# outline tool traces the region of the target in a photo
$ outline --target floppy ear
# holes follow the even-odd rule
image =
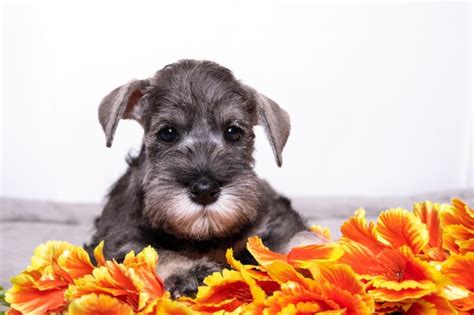
[[[284,110],[274,101],[262,94],[252,89],[256,101],[257,111],[257,123],[263,127],[272,148],[275,157],[276,163],[280,168],[282,164],[282,152],[289,136],[291,126],[290,123],[290,119],[288,113]]]
[[[133,80],[115,89],[106,96],[105,96],[99,106],[99,113],[98,111],[99,120],[106,137],[106,146],[111,147],[113,140],[115,131],[118,125],[120,119],[133,119],[141,123],[143,109],[140,100],[144,93],[143,91],[148,84],[148,80]]]

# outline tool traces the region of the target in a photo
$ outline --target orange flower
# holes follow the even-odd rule
[[[452,301],[452,302],[460,311],[470,311],[474,310],[474,273],[473,275],[474,267],[474,251],[461,256],[462,255],[452,255],[446,260],[442,266],[442,272],[453,281],[454,284],[461,287],[460,289],[464,289],[468,291],[466,296]]]
[[[69,306],[68,311],[68,315],[106,315],[110,314],[121,315],[133,315],[134,313],[132,309],[129,305],[122,302],[115,298],[111,297],[107,295],[97,295],[92,293],[92,294],[85,295],[77,299],[73,300]]]
[[[72,300],[91,293],[100,294],[104,294],[112,296],[131,305],[135,312],[142,310],[155,299],[163,296],[164,292],[164,287],[162,281],[156,273],[156,268],[158,256],[155,250],[148,246],[135,256],[133,251],[126,255],[123,264],[120,264],[115,261],[106,261],[104,266],[96,267],[91,274],[74,280],[74,284],[69,287],[65,295],[68,300]],[[99,257],[98,261],[101,261],[102,254],[99,249],[95,254]]]
[[[466,203],[461,200],[454,198],[452,201],[452,206],[446,208],[441,212],[440,219],[442,226],[453,225],[460,225],[464,226],[469,229],[474,230],[474,210],[467,205]]]
[[[192,309],[203,312],[215,312],[220,310],[233,311],[240,306],[252,303],[255,298],[260,300],[262,291],[256,294],[259,296],[253,296],[258,290],[252,290],[240,272],[232,270],[224,269],[221,273],[217,272],[205,278],[204,282],[205,286],[200,287],[196,297],[193,302],[195,303]]]
[[[262,304],[265,298],[266,294],[264,290],[259,284],[273,282],[266,273],[259,270],[254,266],[244,265],[233,257],[233,253],[232,249],[228,249],[226,255],[228,263],[236,270],[223,269],[222,273],[217,272],[207,277],[204,281],[205,286],[200,287],[196,297],[193,301],[193,309],[203,312],[216,312],[222,310],[228,312],[243,313],[250,308],[255,308]],[[273,292],[276,288],[270,291]]]
[[[397,208],[384,211],[378,217],[376,229],[378,236],[394,247],[408,246],[415,255],[421,252],[429,242],[429,234],[425,224],[414,214],[403,209]]]
[[[403,246],[397,249],[386,249],[374,258],[374,263],[368,267],[367,272],[374,276],[369,282],[368,292],[374,297],[375,301],[381,302],[386,301],[393,302],[397,302],[409,299],[416,299],[428,295],[437,291],[437,285],[442,282],[442,275],[431,265],[414,256],[409,247]]]
[[[64,298],[64,293],[68,285],[68,282],[52,278],[47,278],[42,276],[41,272],[32,270],[33,271],[26,271],[16,276],[11,279],[12,284],[12,288],[7,291],[5,295],[5,299],[10,305],[14,309],[22,313],[31,314],[45,314],[49,312],[60,312],[67,304]]]
[[[453,225],[448,225],[443,227],[443,237],[444,241],[443,246],[446,249],[452,254],[459,254],[466,251],[473,246],[472,244],[474,237],[474,230],[465,227],[465,226],[459,224]]]
[[[91,272],[93,268],[88,256],[84,249],[72,245],[66,242],[50,241],[37,247],[31,260],[31,265],[27,267],[24,272],[12,278],[12,288],[6,292],[6,300],[14,309],[23,313],[43,313],[55,311],[62,311],[67,304],[64,294],[68,286],[75,278],[80,277]]]
[[[413,213],[402,209],[391,209],[381,213],[376,223],[366,221],[364,209],[360,209],[341,226],[342,238],[333,243],[328,229],[316,225],[310,228],[324,243],[295,247],[286,255],[270,251],[257,236],[249,238],[247,248],[260,265],[246,265],[235,259],[231,248],[226,253],[227,262],[233,270],[226,269],[208,276],[198,291],[196,298],[182,298],[173,302],[156,272],[158,254],[149,246],[138,254],[128,253],[122,263],[105,260],[102,241],[93,252],[98,266],[93,266],[88,255],[83,249],[64,242],[51,241],[37,247],[27,269],[12,279],[13,286],[5,293],[5,300],[11,304],[8,314],[41,314],[66,312],[73,315],[98,314],[134,314],[143,315],[166,314],[200,314],[204,313],[261,315],[270,314],[369,314],[373,313],[440,314],[473,313],[474,307],[474,210],[462,201],[454,198],[451,205],[442,205],[426,202],[414,204]]]
[[[414,205],[414,213],[427,227],[429,235],[429,241],[427,246],[422,251],[422,255],[419,256],[424,260],[442,262],[449,256],[449,252],[445,249],[443,245],[445,242],[443,239],[443,226],[441,225],[440,216],[444,209],[451,206],[445,204],[441,205],[427,201],[426,202],[416,203]]]
[[[283,262],[276,262],[268,267],[269,273],[276,280],[282,282],[281,291],[277,291],[265,301],[265,305],[264,314],[289,314],[294,313],[296,314],[325,312],[345,314],[369,314],[373,312],[374,308],[374,304],[373,300],[365,291],[364,287],[357,279],[354,273],[348,266],[326,262],[315,262],[308,268],[313,279],[307,278],[298,273],[291,265]]]
[[[312,262],[320,260],[327,260],[334,261],[343,255],[343,251],[338,243],[315,244],[298,247],[294,247],[287,255],[273,252],[266,247],[258,236],[253,236],[248,239],[247,248],[252,255],[261,266],[265,267],[276,261],[286,262],[296,267],[304,268],[308,268]]]
[[[453,254],[467,253],[474,250],[474,210],[461,200],[453,198],[451,206],[446,206],[440,214],[440,220],[443,227],[443,247]]]

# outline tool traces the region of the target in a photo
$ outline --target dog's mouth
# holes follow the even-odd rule
[[[256,219],[260,203],[260,190],[256,183],[246,183],[238,180],[238,184],[228,184],[210,185],[206,183],[200,183],[200,185],[180,187],[174,186],[167,190],[159,189],[156,194],[152,193],[146,194],[144,213],[155,228],[163,229],[167,232],[183,238],[196,239],[209,239],[213,237],[222,237],[236,233]]]

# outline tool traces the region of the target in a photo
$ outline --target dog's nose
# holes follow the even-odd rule
[[[219,184],[215,181],[211,179],[205,178],[201,178],[195,182],[190,186],[191,198],[194,202],[204,205],[210,204],[214,202],[218,199],[218,195],[220,191]]]

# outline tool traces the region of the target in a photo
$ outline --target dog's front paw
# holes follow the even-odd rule
[[[205,261],[207,262],[200,262],[194,265],[189,269],[184,270],[176,272],[170,275],[165,281],[165,287],[170,293],[174,300],[182,296],[194,297],[196,295],[198,288],[206,277],[214,272],[223,270],[219,264],[212,262]]]

